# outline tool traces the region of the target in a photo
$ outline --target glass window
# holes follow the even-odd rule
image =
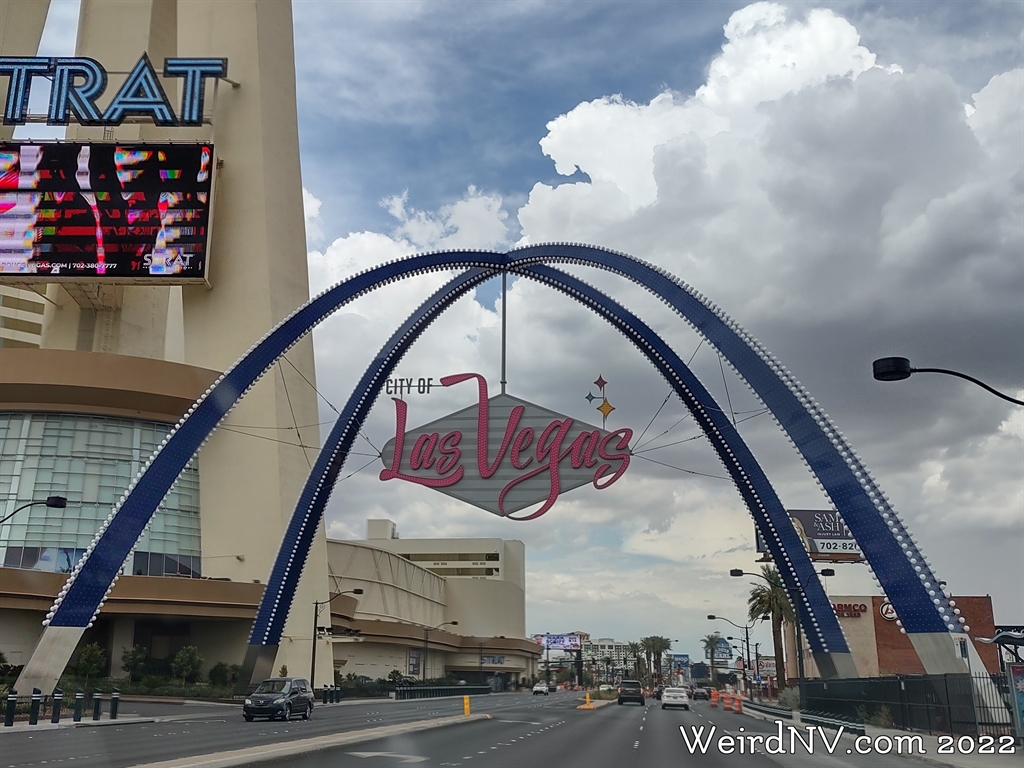
[[[169,432],[166,424],[119,418],[53,413],[0,413],[0,498],[9,498],[6,514],[25,502],[56,494],[68,497],[67,509],[52,509],[41,505],[28,508],[8,524],[0,527],[0,548],[5,566],[63,571],[65,560],[88,546],[114,504],[152,451]],[[198,470],[194,459],[186,468],[175,487],[154,517],[152,528],[139,543],[139,550],[167,553],[177,557],[168,570],[161,555],[156,562],[161,576],[163,572],[192,574],[191,559],[201,554],[200,539]],[[148,562],[139,562],[144,573],[155,571]],[[0,502],[0,514],[4,514],[4,505]]]
[[[148,575],[149,571],[149,552],[136,552],[134,555],[134,559],[132,573],[135,575]]]

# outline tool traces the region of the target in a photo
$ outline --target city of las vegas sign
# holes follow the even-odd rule
[[[428,487],[492,513],[518,520],[534,519],[546,513],[562,493],[589,483],[599,490],[609,487],[621,477],[629,466],[632,429],[605,430],[504,393],[489,398],[486,380],[480,374],[468,373],[442,377],[441,384],[446,387],[473,380],[477,385],[477,403],[414,429],[407,429],[408,403],[395,397],[396,433],[383,447],[381,480],[401,480]],[[541,507],[518,518],[511,515],[541,502]]]

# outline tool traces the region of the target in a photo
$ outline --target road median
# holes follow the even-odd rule
[[[228,768],[288,758],[300,754],[316,752],[357,743],[483,720],[491,720],[491,714],[462,715],[390,725],[331,735],[286,741],[270,744],[255,745],[247,748],[203,755],[193,755],[159,762],[139,764],[132,768]]]

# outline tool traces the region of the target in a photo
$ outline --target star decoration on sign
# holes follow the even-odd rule
[[[607,383],[600,374],[598,378],[594,383],[599,389],[603,390]]]
[[[588,393],[585,397],[588,401],[592,403],[596,398],[593,394],[588,392]]]
[[[606,420],[609,415],[615,410],[615,407],[610,404],[607,399],[604,399],[601,405],[596,408],[602,413],[604,419]]]

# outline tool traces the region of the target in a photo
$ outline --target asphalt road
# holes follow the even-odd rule
[[[831,756],[823,744],[815,741],[812,755],[799,746],[794,754],[768,755],[759,743],[755,752],[724,754],[713,745],[723,735],[775,734],[776,725],[715,709],[702,701],[692,711],[661,710],[659,703],[648,699],[647,706],[613,704],[594,711],[578,711],[576,698],[559,693],[534,706],[526,699],[521,708],[503,708],[490,720],[374,741],[258,764],[262,768],[395,768],[402,765],[463,766],[470,768],[521,768],[525,766],[557,766],[561,768],[665,768],[669,766],[703,766],[718,768],[913,768],[923,764],[892,756],[846,754],[853,741],[838,741]],[[711,745],[704,754],[699,747],[690,752],[680,732],[681,725],[693,735],[692,727],[716,728]],[[835,733],[826,731],[830,743]],[[783,744],[789,749],[788,733]]]
[[[699,765],[720,768],[914,768],[923,764],[893,755],[857,755],[850,740],[840,741],[831,749],[814,733],[813,752],[784,738],[785,754],[767,754],[763,743],[725,753],[719,748],[719,738],[775,734],[775,724],[711,708],[707,702],[696,702],[692,711],[664,710],[650,698],[645,706],[612,704],[592,711],[577,710],[578,694],[559,693],[544,697],[516,694],[471,697],[473,713],[489,713],[492,719],[385,738],[253,764],[271,768],[385,768],[404,765],[516,768],[523,766],[557,766],[561,768],[631,768]],[[462,714],[462,697],[405,702],[367,701],[317,707],[310,721],[244,723],[240,707],[204,707],[170,721],[4,734],[0,740],[0,768],[23,768],[58,765],[85,768],[117,768],[248,748],[389,725]],[[703,734],[706,750],[696,745],[694,729]],[[680,733],[680,725],[689,733],[690,746]],[[825,732],[830,742],[835,733]]]

